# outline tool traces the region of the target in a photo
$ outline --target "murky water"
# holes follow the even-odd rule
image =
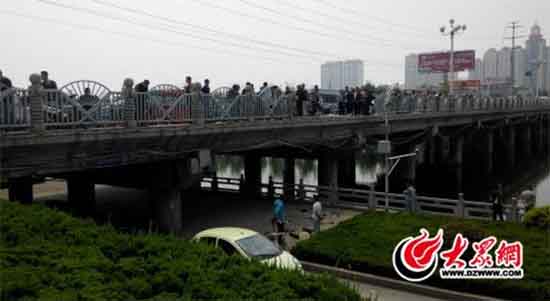
[[[525,174],[511,177],[510,183],[505,183],[506,186],[510,187],[510,195],[518,195],[523,191],[529,189],[533,184],[537,197],[537,206],[546,206],[550,205],[550,167],[543,168],[524,170]],[[355,180],[358,185],[365,185],[376,183],[379,176],[382,175],[384,170],[383,161],[379,158],[366,152],[360,152],[356,154],[356,178]],[[218,156],[217,161],[218,177],[239,178],[244,172],[244,163],[242,157],[236,156]],[[305,185],[317,185],[317,160],[295,160],[295,169],[296,183],[303,179]],[[284,164],[284,159],[268,158],[262,158],[262,182],[267,183],[270,176],[277,182],[282,182],[283,178]],[[539,165],[544,165],[548,165],[548,161],[542,159]],[[443,197],[456,198],[454,194],[450,194]],[[431,195],[428,193],[423,193],[419,191],[419,195]]]

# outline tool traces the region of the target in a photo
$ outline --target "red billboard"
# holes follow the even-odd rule
[[[451,84],[454,89],[461,90],[479,90],[481,85],[481,81],[479,80],[459,80],[457,81],[451,81]]]
[[[430,73],[443,73],[450,72],[450,52],[440,52],[436,53],[432,53],[420,54],[418,58],[418,68],[419,72]],[[475,69],[475,50],[465,50],[463,51],[458,51],[454,52],[454,71],[456,72]]]

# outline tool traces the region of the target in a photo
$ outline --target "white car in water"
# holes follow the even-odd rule
[[[193,240],[206,243],[221,249],[228,255],[233,255],[237,254],[249,259],[255,259],[267,265],[283,269],[303,271],[301,264],[296,258],[286,251],[282,250],[266,237],[254,231],[246,229],[225,227],[227,228],[215,228],[206,230],[199,233],[194,236]]]

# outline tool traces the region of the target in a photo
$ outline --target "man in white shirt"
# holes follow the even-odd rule
[[[322,214],[322,205],[318,198],[317,198],[314,204],[313,205],[312,215],[314,230],[313,228],[313,233],[319,233],[320,231],[320,224],[323,217]]]

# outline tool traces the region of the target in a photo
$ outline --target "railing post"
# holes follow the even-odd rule
[[[274,184],[272,176],[269,176],[268,185],[268,191],[267,196],[270,201],[274,200],[275,192]]]
[[[458,217],[465,218],[465,210],[464,197],[464,193],[459,193],[458,198],[457,211],[458,209],[457,215],[458,213]]]
[[[128,128],[137,128],[136,111],[136,95],[133,89],[134,82],[132,78],[128,78],[124,80],[122,92],[122,96],[124,100],[124,119]]]
[[[377,206],[376,202],[375,189],[374,191],[375,185],[373,184],[370,185],[369,196],[369,209],[375,211]]]
[[[212,178],[211,187],[212,192],[218,192],[219,188],[219,186],[217,174],[214,174]]]
[[[244,195],[245,191],[245,179],[244,174],[241,174],[240,176],[239,187],[239,191],[241,195]]]
[[[191,113],[192,123],[195,124],[200,125],[204,125],[205,121],[204,116],[203,107],[201,104],[201,99],[200,92],[196,92],[191,95]]]
[[[299,181],[298,195],[298,199],[302,201],[305,201],[306,197],[305,189],[303,180],[302,177]]]
[[[31,115],[31,128],[33,132],[38,133],[45,131],[43,109],[43,92],[42,87],[40,81],[40,74],[32,74],[29,78],[31,85],[28,90],[29,90],[29,94]]]

